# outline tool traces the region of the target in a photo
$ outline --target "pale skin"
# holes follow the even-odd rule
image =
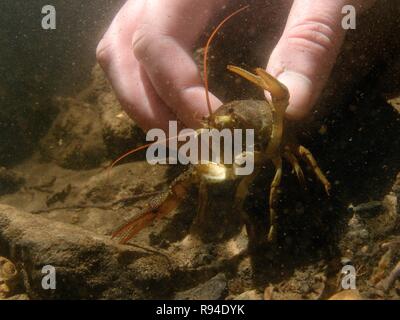
[[[109,78],[119,100],[126,111],[145,131],[154,128],[168,129],[168,120],[179,120],[187,127],[198,127],[202,117],[209,114],[204,96],[204,88],[199,71],[192,57],[193,45],[222,7],[231,0],[128,0],[116,16],[97,48],[97,59]],[[354,5],[359,12],[371,7],[375,1],[371,0],[281,0],[291,2],[292,6],[282,35],[271,55],[266,70],[286,85],[290,93],[290,102],[286,112],[286,117],[295,120],[301,120],[309,114],[323,89],[334,65],[344,39],[346,31],[341,28],[342,10],[343,5]],[[222,103],[218,98],[210,94],[211,105],[213,110],[217,109]]]

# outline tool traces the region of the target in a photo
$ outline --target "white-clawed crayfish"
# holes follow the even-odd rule
[[[119,238],[121,243],[126,243],[136,234],[155,220],[165,216],[177,208],[182,201],[187,196],[189,187],[196,183],[199,187],[199,198],[197,220],[202,220],[206,215],[208,197],[207,190],[217,184],[226,183],[228,179],[237,179],[233,209],[243,211],[243,205],[248,193],[249,188],[255,178],[270,160],[274,164],[275,172],[269,192],[269,222],[268,241],[272,241],[276,238],[277,230],[277,196],[282,174],[282,159],[287,160],[293,168],[301,184],[305,183],[304,174],[297,159],[301,158],[308,163],[315,173],[317,178],[323,185],[329,195],[330,184],[318,166],[316,161],[310,151],[303,146],[296,143],[289,131],[285,129],[285,112],[289,102],[289,93],[286,87],[263,69],[259,68],[255,69],[255,73],[251,73],[241,68],[229,65],[228,70],[246,79],[269,93],[272,98],[264,100],[249,100],[233,101],[225,104],[205,119],[203,126],[207,128],[214,128],[218,130],[239,128],[244,129],[254,129],[255,135],[255,144],[254,153],[255,169],[252,174],[245,176],[235,176],[232,165],[212,162],[205,164],[192,165],[172,183],[167,193],[157,198],[143,211],[113,233],[113,237]],[[248,7],[244,7],[236,11],[222,21],[212,33],[205,48],[204,59],[204,75],[207,100],[209,107],[207,76],[207,53],[212,39],[226,21]],[[256,237],[254,229],[247,219],[247,214],[241,214],[246,225],[249,238]],[[221,223],[221,228],[226,228]]]

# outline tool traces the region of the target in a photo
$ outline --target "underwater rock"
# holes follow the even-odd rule
[[[326,265],[322,260],[317,265],[313,265],[305,266],[294,271],[289,278],[285,279],[279,283],[273,285],[271,284],[264,290],[264,300],[319,300],[323,294],[326,287],[327,278],[326,275]]]
[[[24,294],[17,294],[19,295],[15,295],[7,298],[4,300],[30,300],[28,295]]]
[[[384,289],[382,290],[388,291],[394,284],[399,277],[400,279],[400,262],[398,262],[394,268],[387,277],[380,281],[377,285],[377,287],[382,288]]]
[[[19,174],[18,173],[13,171],[13,170],[6,169],[5,167],[0,167],[0,196],[5,194],[12,193],[18,191],[24,182],[24,178]]]
[[[388,102],[393,108],[395,108],[396,111],[400,113],[400,97],[395,97],[397,98],[389,99]]]
[[[335,295],[329,298],[329,300],[363,300],[363,299],[358,290],[345,290],[335,294]]]
[[[136,276],[136,280],[145,282],[148,281],[158,281],[169,278],[171,275],[171,266],[165,256],[160,255],[158,256],[149,256],[140,258],[135,261],[130,266],[129,264],[129,268]]]
[[[141,289],[135,286],[135,275],[126,268],[136,260],[150,254],[147,250],[125,246],[117,245],[106,237],[100,236],[79,227],[49,220],[44,218],[21,211],[9,206],[0,205],[0,254],[8,257],[15,262],[19,273],[23,275],[23,281],[26,292],[30,298],[41,299],[138,299],[143,297]],[[42,280],[45,275],[42,271],[44,266],[53,266],[55,271],[56,289],[45,290],[42,286]]]
[[[57,98],[53,100],[58,107],[59,113],[45,137],[41,139],[40,146],[41,153],[43,157],[54,161],[63,168],[74,169],[88,169],[97,167],[108,158],[115,158],[126,151],[144,143],[145,137],[143,132],[128,115],[124,112],[104,74],[98,64],[92,70],[92,82],[74,98]]]
[[[110,84],[106,78],[104,72],[97,63],[92,70],[92,82],[90,86],[81,93],[81,97],[87,101],[91,101],[96,104],[99,110],[102,124],[102,130],[104,142],[107,148],[108,156],[114,158],[119,156],[126,151],[134,148],[145,143],[145,136],[143,132],[122,108]]]
[[[354,252],[358,252],[361,247],[369,240],[370,236],[369,232],[368,227],[363,219],[359,215],[354,214],[348,222],[348,224],[346,232],[341,240],[343,248],[347,249],[342,251],[345,252],[348,250],[346,257],[350,261],[352,261],[352,256]]]
[[[220,273],[215,276],[209,280],[191,289],[185,291],[179,292],[175,295],[175,300],[216,300],[223,299],[227,292],[227,281],[226,277],[224,273]]]
[[[382,202],[380,201],[371,201],[369,202],[360,204],[356,206],[352,205],[352,204],[348,207],[348,211],[351,213],[363,214],[368,215],[372,215],[378,213],[382,211]]]
[[[110,157],[115,158],[119,156],[126,151],[134,148],[140,144],[145,144],[145,137],[143,132],[135,124],[121,108],[113,93],[109,93],[105,93],[98,97],[98,105],[101,111],[101,119],[103,127],[102,133],[103,133],[104,142],[107,148],[108,154]]]
[[[245,292],[244,292],[235,297],[233,300],[262,300],[263,296],[256,290],[250,290]]]
[[[263,298],[265,300],[273,300],[274,286],[272,285],[270,285],[266,287],[264,291]]]
[[[18,271],[17,271],[15,266],[11,261],[4,257],[0,257],[0,299],[3,299],[8,297],[13,294],[13,289],[15,288],[17,281],[18,275]]]
[[[398,213],[398,201],[397,196],[393,193],[395,192],[391,192],[383,198],[383,203],[384,209],[382,213],[368,222],[370,230],[374,234],[375,238],[377,238],[391,234],[397,227],[400,221],[400,216]]]
[[[60,167],[71,169],[90,169],[98,166],[106,159],[106,149],[103,141],[102,130],[99,113],[95,106],[77,99],[71,98],[59,98],[58,101],[60,111],[47,134],[40,142],[40,150],[42,155],[45,159],[54,160]]]

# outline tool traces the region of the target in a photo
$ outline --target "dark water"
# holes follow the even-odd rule
[[[370,275],[384,253],[380,243],[399,238],[400,225],[375,224],[375,216],[362,221],[370,232],[369,238],[360,240],[346,233],[352,216],[347,205],[380,202],[390,196],[396,197],[397,204],[400,164],[400,115],[386,100],[400,96],[400,4],[395,0],[379,2],[373,10],[360,19],[357,30],[349,32],[330,79],[313,113],[308,119],[291,125],[298,134],[299,141],[311,150],[334,187],[332,195],[328,198],[307,169],[307,190],[301,190],[288,165],[284,165],[283,183],[279,197],[279,234],[277,248],[256,248],[247,267],[243,269],[237,260],[226,263],[223,249],[211,243],[201,248],[195,258],[190,256],[191,250],[174,249],[173,244],[184,239],[191,227],[198,199],[193,190],[182,213],[155,226],[136,242],[165,251],[168,258],[183,251],[183,256],[197,265],[188,271],[180,266],[166,272],[160,255],[144,264],[136,263],[137,253],[123,252],[116,262],[99,262],[98,251],[107,259],[109,254],[102,251],[105,247],[82,249],[74,243],[73,247],[78,253],[72,257],[79,262],[87,263],[84,275],[75,276],[73,266],[63,269],[67,278],[84,287],[76,296],[67,292],[67,284],[52,297],[32,289],[33,295],[39,297],[172,298],[176,292],[192,288],[210,278],[222,268],[231,281],[230,296],[255,288],[261,292],[266,283],[292,281],[301,287],[307,265],[316,273],[321,266],[333,268],[352,250],[355,261]],[[82,102],[75,97],[89,86],[94,77],[91,73],[96,62],[94,49],[124,0],[65,1],[55,0],[50,3],[57,9],[57,30],[41,29],[41,8],[49,2],[36,0],[2,0],[0,6],[0,182],[7,185],[7,189],[0,184],[0,204],[10,204],[23,210],[65,223],[74,224],[108,238],[115,227],[151,201],[142,195],[168,191],[168,186],[180,172],[180,167],[172,175],[163,169],[154,171],[143,162],[143,156],[138,155],[131,169],[125,166],[107,181],[103,169],[118,155],[144,142],[140,129],[122,116],[118,103],[113,100],[110,119],[125,119],[115,126],[104,120],[106,112],[98,106],[103,88],[112,96],[109,86],[97,86]],[[283,28],[288,8],[279,1],[271,1],[278,14],[265,21],[262,12],[250,12],[227,26],[215,40],[212,50],[210,82],[212,91],[224,101],[247,98],[262,98],[262,93],[251,85],[240,82],[226,72],[226,64],[233,64],[249,68],[264,66]],[[267,230],[268,192],[273,172],[265,171],[255,181],[245,205],[260,234]],[[224,187],[208,193],[218,199],[209,206],[213,211],[223,207],[224,222],[216,225],[209,213],[206,223],[216,239],[219,227],[231,235],[225,208],[232,205],[234,192],[225,192]],[[11,244],[4,240],[0,229],[0,254],[28,263],[33,280],[41,276],[34,254],[19,255],[35,246],[26,244],[12,256]],[[134,270],[132,287],[125,283],[125,275],[119,279],[118,268]],[[365,275],[362,283],[366,298],[380,296],[375,291],[368,293]],[[79,151],[68,154],[72,159],[61,159],[66,145]],[[210,25],[194,49],[202,47],[213,25]],[[108,278],[101,273],[111,265],[118,269]],[[223,259],[223,267],[211,267],[213,260]],[[114,291],[113,280],[118,279],[122,291]],[[122,137],[108,127],[120,129],[128,137]],[[23,179],[15,178],[13,169],[22,171]],[[386,298],[398,298],[398,292],[386,293]],[[399,257],[397,250],[393,255],[392,267]],[[371,249],[368,254],[359,253],[367,246]],[[90,205],[103,213],[92,213]],[[67,244],[59,250],[70,250]],[[331,286],[326,295],[334,291]]]
[[[2,89],[0,115],[0,163],[12,163],[24,157],[25,153],[30,153],[39,136],[44,133],[54,115],[54,111],[51,105],[51,97],[56,94],[70,94],[81,90],[83,85],[89,80],[90,71],[95,62],[95,48],[112,19],[124,1],[70,1],[56,0],[51,3],[56,9],[56,30],[42,30],[41,22],[44,15],[41,13],[42,7],[49,4],[45,1],[33,0],[18,0],[16,1],[2,1],[0,5],[0,72],[1,76],[0,85]]]

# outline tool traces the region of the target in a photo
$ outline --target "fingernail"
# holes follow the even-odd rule
[[[305,117],[309,112],[312,108],[313,84],[311,80],[307,77],[299,73],[292,71],[287,70],[277,76],[279,81],[286,85],[288,89],[290,94],[290,98],[289,105],[286,111],[287,118],[295,120],[299,120]]]

